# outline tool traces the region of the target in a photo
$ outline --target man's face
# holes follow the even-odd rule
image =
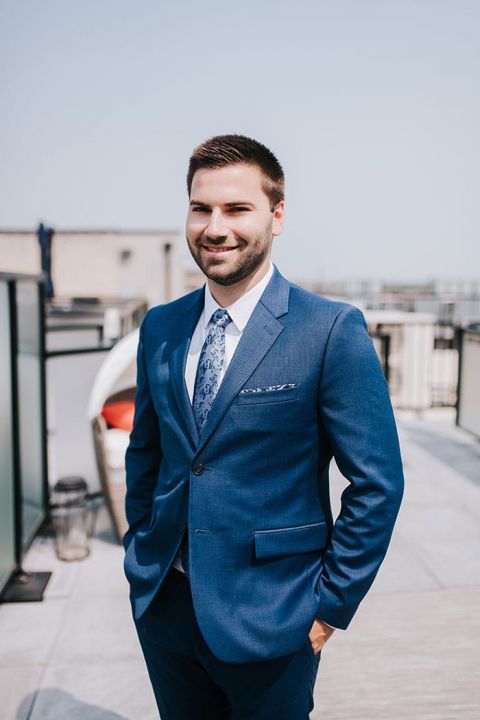
[[[259,167],[242,164],[234,164],[219,168],[203,168],[196,171],[193,178],[186,227],[186,237],[189,249],[196,263],[208,278],[221,285],[232,285],[252,275],[270,256],[273,236],[280,234],[283,224],[283,200],[272,212],[269,200],[262,187],[262,175]]]

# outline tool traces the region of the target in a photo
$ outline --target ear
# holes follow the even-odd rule
[[[272,235],[276,236],[280,235],[283,229],[284,216],[285,206],[285,200],[281,200],[273,211],[272,231]]]

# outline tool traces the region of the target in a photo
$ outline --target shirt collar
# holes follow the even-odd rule
[[[266,287],[273,273],[274,268],[271,261],[269,269],[263,278],[233,303],[225,308],[228,312],[231,319],[234,323],[239,331],[243,331],[253,311],[255,306]],[[214,312],[220,307],[212,295],[207,281],[205,285],[205,298],[202,323],[206,329]]]

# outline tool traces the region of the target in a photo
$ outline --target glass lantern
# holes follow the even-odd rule
[[[90,545],[89,540],[93,533],[96,511],[94,512],[88,499],[88,485],[84,478],[77,476],[68,476],[58,480],[53,489],[50,505],[51,516],[55,532],[55,548],[58,558],[65,561],[80,560],[88,556],[90,551]]]

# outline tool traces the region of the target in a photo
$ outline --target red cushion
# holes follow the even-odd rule
[[[134,409],[134,401],[120,401],[116,402],[109,402],[104,405],[101,413],[109,426],[115,428],[131,431],[133,427]]]

